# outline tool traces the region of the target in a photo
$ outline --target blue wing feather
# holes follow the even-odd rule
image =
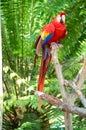
[[[48,41],[53,37],[53,33],[49,34],[44,40],[42,46],[43,49],[45,49],[45,46]]]
[[[48,35],[44,40],[42,44],[42,48],[44,53],[44,60],[46,60],[47,56],[49,56],[50,55],[47,48],[44,46],[48,43],[46,42],[50,42],[48,41],[53,37],[53,33],[52,33]]]

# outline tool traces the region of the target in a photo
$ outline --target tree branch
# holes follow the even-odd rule
[[[52,51],[51,49],[52,59],[53,63],[56,71],[56,73],[60,87],[61,93],[63,100],[67,100],[65,99],[67,98],[65,89],[64,84],[64,80],[62,72],[62,68],[60,64],[58,59],[57,52],[59,49],[60,47],[61,49],[60,45],[59,47],[56,45],[57,44],[53,42],[51,45]]]
[[[70,112],[68,113],[76,114],[80,116],[85,116],[86,118],[86,109],[77,107],[70,106],[66,103],[65,103],[59,99],[55,97],[49,95],[42,92],[37,91],[36,90],[35,95],[46,101],[55,106],[61,110],[65,112]]]
[[[79,75],[78,78],[77,87],[80,89],[83,85],[86,78],[86,58],[84,58],[84,63],[81,69],[78,74]]]
[[[69,82],[70,81],[65,80],[65,85],[70,86],[72,89],[73,87],[73,89],[80,99],[82,103],[84,106],[85,108],[86,106],[86,99],[80,90],[73,81]]]

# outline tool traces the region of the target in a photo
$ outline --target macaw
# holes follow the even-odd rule
[[[41,93],[44,89],[44,83],[46,72],[48,68],[49,64],[51,60],[51,55],[50,53],[51,47],[50,47],[53,41],[54,42],[58,45],[56,46],[60,45],[61,40],[67,35],[66,27],[65,22],[65,18],[66,14],[65,12],[61,12],[51,21],[52,22],[48,24],[43,27],[35,43],[36,53],[34,60],[34,65],[36,65],[36,61],[41,51],[42,51],[42,56],[40,69],[38,83],[38,91],[41,91]]]

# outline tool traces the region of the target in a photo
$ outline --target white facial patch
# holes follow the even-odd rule
[[[61,18],[61,16],[59,14],[57,17],[57,21],[60,22]]]
[[[64,24],[65,22],[65,15],[62,15],[62,20]]]

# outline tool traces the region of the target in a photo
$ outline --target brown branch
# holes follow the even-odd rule
[[[76,83],[79,81],[81,73],[82,73],[82,68],[83,68],[82,66],[75,78],[74,81]]]
[[[84,108],[82,108],[70,106],[66,103],[55,97],[49,95],[42,92],[37,91],[36,90],[35,95],[46,101],[55,106],[61,110],[65,112],[70,112],[68,113],[76,114],[80,116],[85,116],[86,118],[86,109]]]
[[[77,83],[77,87],[80,89],[83,85],[86,78],[86,58],[84,58],[84,63],[81,69],[79,74],[79,78]]]
[[[66,80],[65,79],[65,84],[66,86],[70,86],[72,89],[73,87],[73,89],[80,99],[82,103],[84,106],[85,108],[86,106],[86,99],[80,90],[76,85],[75,82],[70,81],[72,82],[70,82]]]
[[[80,78],[81,72],[82,74],[82,68],[84,67],[81,67],[81,68],[73,81],[76,83],[77,83]],[[77,62],[78,63],[84,63],[84,58],[86,57],[82,56]]]
[[[64,86],[64,80],[62,72],[62,68],[60,64],[58,59],[57,52],[59,49],[60,47],[61,49],[60,45],[59,47],[55,44],[57,43],[52,43],[51,45],[52,51],[51,49],[52,59],[55,69],[57,78],[58,78],[58,81],[60,86],[61,94],[63,99],[66,100],[67,96],[66,95],[65,87]]]

